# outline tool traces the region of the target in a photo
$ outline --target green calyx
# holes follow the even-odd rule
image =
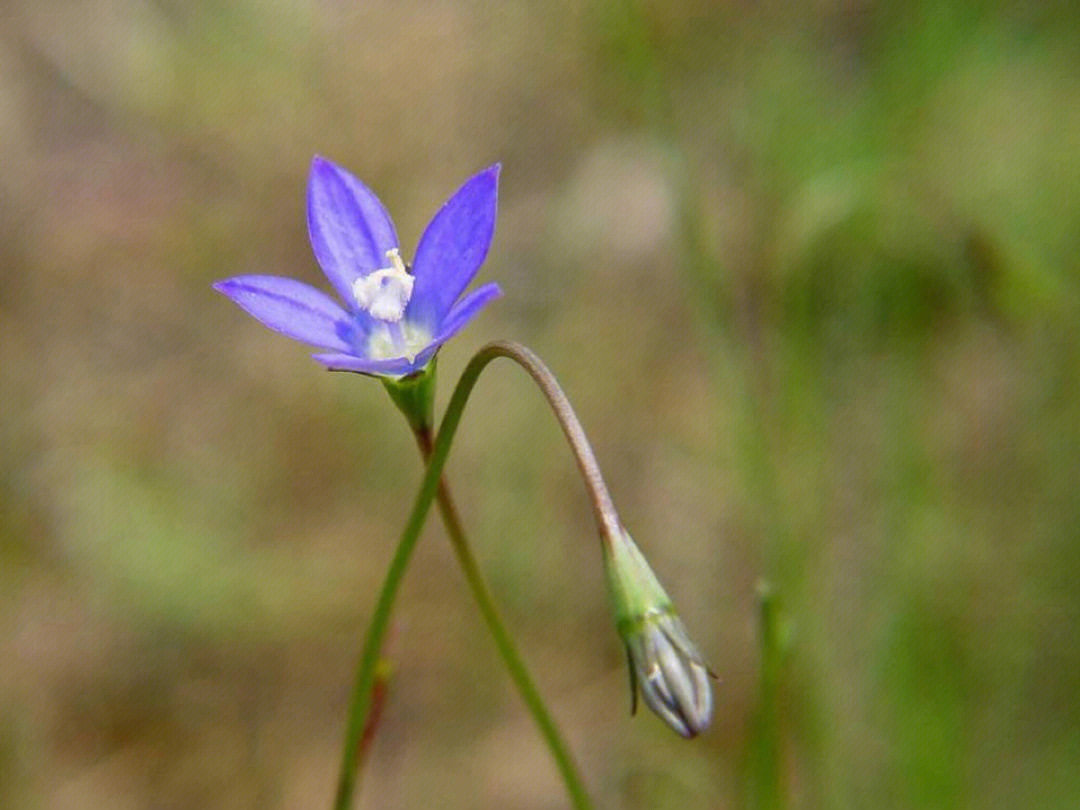
[[[613,537],[610,542],[604,544],[604,558],[606,575],[616,621],[616,626],[621,638],[627,643],[641,632],[648,618],[675,613],[671,601],[643,555],[627,532],[623,530],[620,536]]]
[[[436,361],[434,357],[424,368],[413,374],[400,378],[382,377],[381,379],[392,400],[406,418],[414,432],[430,429],[433,425],[436,367]]]

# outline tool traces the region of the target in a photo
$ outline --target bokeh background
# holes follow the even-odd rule
[[[213,280],[240,273],[282,273],[325,287],[306,240],[303,189],[313,153],[346,165],[383,197],[410,254],[427,219],[466,176],[499,159],[503,164],[498,232],[480,281],[499,280],[506,295],[441,353],[440,402],[472,351],[488,338],[516,338],[537,349],[560,377],[591,435],[618,505],[721,680],[712,730],[687,744],[645,711],[630,719],[624,656],[609,618],[591,512],[554,422],[524,374],[500,360],[481,378],[448,470],[483,568],[601,808],[1076,808],[1080,799],[1080,14],[1072,2],[659,2],[209,2],[185,0],[8,0],[0,11],[0,453],[0,806],[14,808],[328,808],[352,673],[375,593],[421,475],[407,427],[374,380],[322,372],[301,347],[264,329],[209,289]],[[361,808],[564,808],[555,772],[481,625],[437,522],[431,519],[397,605],[388,703],[364,772]]]

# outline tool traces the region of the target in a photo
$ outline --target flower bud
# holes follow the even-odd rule
[[[706,729],[711,719],[712,701],[708,670],[696,648],[690,640],[667,595],[640,551],[623,529],[620,534],[604,544],[607,578],[616,616],[617,629],[627,648],[630,667],[632,697],[635,708],[638,685],[647,704],[657,715],[682,736],[690,738]]]

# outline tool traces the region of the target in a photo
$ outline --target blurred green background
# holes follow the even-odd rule
[[[264,329],[209,289],[213,280],[241,273],[281,273],[326,287],[307,246],[303,193],[315,152],[350,168],[386,201],[409,256],[427,219],[467,175],[503,161],[498,234],[479,281],[499,280],[506,295],[441,353],[441,402],[470,353],[488,338],[516,338],[538,350],[562,380],[593,440],[624,520],[664,581],[720,680],[713,729],[687,744],[645,711],[630,719],[624,656],[610,622],[589,506],[553,421],[523,373],[497,362],[478,384],[448,470],[483,568],[601,808],[1077,808],[1080,789],[1080,10],[1069,2],[419,2],[192,2],[177,0],[8,1],[0,13],[0,364],[0,806],[15,808],[328,808],[352,672],[375,593],[421,474],[407,428],[375,381],[322,372],[301,347]],[[430,520],[394,616],[390,699],[363,777],[362,808],[559,808],[567,803],[552,766],[489,641],[436,521]]]

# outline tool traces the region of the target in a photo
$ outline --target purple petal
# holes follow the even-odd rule
[[[413,268],[416,279],[412,299],[407,315],[415,322],[435,328],[443,321],[453,304],[472,280],[486,256],[494,231],[497,201],[497,183],[500,166],[496,164],[467,181],[443,206],[428,225],[419,242]]]
[[[441,325],[438,333],[433,342],[440,345],[461,330],[486,304],[503,294],[497,283],[489,283],[478,288],[467,295],[454,305]]]
[[[250,275],[231,278],[216,283],[212,286],[266,326],[296,340],[317,346],[340,351],[351,351],[357,330],[353,318],[327,295],[314,288],[293,279],[271,276]]]
[[[405,357],[386,360],[367,359],[351,354],[315,354],[311,356],[332,371],[350,371],[379,376],[400,376],[416,370],[424,364],[410,363]]]
[[[312,162],[307,198],[309,236],[315,256],[322,269],[341,297],[350,307],[354,309],[352,287],[356,279],[386,265],[386,252],[400,245],[390,216],[374,193],[349,173],[326,159],[316,156]]]

